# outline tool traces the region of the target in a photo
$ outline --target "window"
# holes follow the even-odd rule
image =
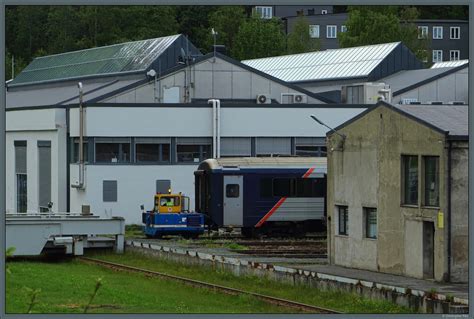
[[[256,156],[272,156],[291,155],[292,151],[291,142],[291,138],[287,137],[256,137]]]
[[[156,180],[156,193],[159,193],[164,194],[168,193],[171,188],[171,181],[169,180]]]
[[[51,200],[51,141],[47,140],[37,140],[38,152],[38,204],[40,212],[49,210],[48,205]]]
[[[78,163],[79,161],[79,138],[74,138],[73,141],[74,145],[73,146],[73,150],[72,163]],[[89,161],[88,156],[89,143],[87,138],[84,138],[83,141],[83,149],[84,163],[86,163]]]
[[[150,162],[148,163],[157,162],[170,163],[170,138],[135,138],[135,157],[137,163],[143,163]]]
[[[364,207],[363,210],[364,215],[365,233],[365,237],[368,238],[376,239],[377,237],[377,209],[375,208],[368,208]]]
[[[15,157],[16,188],[17,213],[27,213],[27,141],[14,141]]]
[[[295,154],[296,156],[307,157],[326,157],[327,153],[327,151],[326,146],[312,146],[296,145],[295,148]]]
[[[428,62],[428,51],[426,50],[418,50],[417,53],[417,57],[423,61],[421,62]]]
[[[418,26],[418,39],[423,39],[428,38],[428,26]]]
[[[239,196],[239,184],[227,184],[226,187],[226,197],[229,198],[238,198]]]
[[[418,203],[418,156],[402,156],[402,204],[417,205]]]
[[[264,19],[271,19],[272,17],[272,7],[264,6],[257,6],[255,9],[256,12],[258,16]]]
[[[434,63],[438,62],[442,62],[443,60],[443,51],[441,50],[433,50],[433,54],[432,61]]]
[[[220,143],[221,148],[220,152],[221,157],[232,156],[251,156],[251,137],[222,137],[221,140],[221,145]]]
[[[433,29],[433,39],[443,39],[443,27],[441,26],[434,26]]]
[[[309,33],[311,38],[319,38],[320,36],[320,26],[318,25],[310,25],[309,28]]]
[[[456,61],[460,59],[460,50],[450,50],[450,61]]]
[[[327,26],[327,30],[326,37],[329,38],[337,38],[337,26],[335,25],[329,25]]]
[[[424,205],[438,207],[439,205],[439,157],[431,156],[423,156],[424,168]]]
[[[103,183],[103,202],[117,202],[117,181],[115,180],[104,180]]]
[[[347,32],[347,26],[345,25],[341,25],[341,32]]]
[[[460,27],[450,27],[450,39],[460,39]]]
[[[348,207],[346,206],[335,206],[337,207],[338,215],[338,234],[341,235],[348,235]]]
[[[177,141],[176,153],[178,162],[183,162],[198,163],[206,159],[211,157],[211,138],[201,138],[197,137],[195,138],[178,138]]]
[[[130,163],[130,138],[96,138],[95,147],[95,162],[102,163]]]
[[[270,178],[263,178],[260,183],[260,197],[265,197],[324,197],[326,193],[326,185],[323,179],[319,178],[274,178],[273,180]]]

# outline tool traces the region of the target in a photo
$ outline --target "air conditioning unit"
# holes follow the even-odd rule
[[[307,101],[307,96],[304,94],[295,94],[294,97],[294,103],[297,104],[301,104],[305,103],[306,105]]]
[[[390,87],[384,83],[373,83],[370,82],[366,83],[354,84],[342,86],[341,95],[341,102],[347,104],[374,104],[381,100],[390,103],[392,99],[392,96]]]
[[[271,104],[271,99],[270,95],[266,94],[258,94],[256,100],[257,104]]]
[[[429,101],[428,104],[435,105],[443,105],[443,102],[441,101]]]

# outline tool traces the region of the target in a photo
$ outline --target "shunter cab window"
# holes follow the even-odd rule
[[[226,187],[226,197],[229,198],[235,198],[239,197],[239,185],[237,184],[227,184]]]
[[[166,197],[161,197],[158,203],[158,199],[157,199],[155,204],[161,206],[161,207],[174,206],[179,206],[180,204],[180,198],[177,196],[168,196]]]

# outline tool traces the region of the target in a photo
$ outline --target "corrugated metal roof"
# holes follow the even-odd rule
[[[292,82],[316,80],[322,80],[355,77],[364,77],[369,75],[382,61],[386,57],[402,42],[395,42],[393,43],[381,44],[349,48],[320,51],[300,54],[249,60],[242,61],[242,63],[285,81]]]
[[[469,63],[469,60],[467,59],[465,60],[450,61],[440,62],[434,63],[431,67],[431,69],[438,68],[456,67],[459,66]]]
[[[124,43],[101,47],[36,58],[9,84],[11,85],[33,83],[40,83],[55,80],[64,80],[92,76],[110,74],[117,74],[145,70],[181,35],[174,35],[165,37]]]
[[[397,108],[436,127],[437,127],[444,131],[448,131],[449,135],[462,136],[468,136],[468,105],[393,105]]]
[[[445,69],[421,69],[417,70],[403,70],[387,77],[378,80],[389,85],[393,93],[403,89],[421,82],[436,76],[442,74],[448,70]]]

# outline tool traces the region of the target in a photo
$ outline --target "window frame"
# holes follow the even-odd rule
[[[432,62],[435,63],[439,62],[443,62],[443,50],[432,50]],[[435,56],[440,57],[440,59],[436,59],[435,61]],[[436,52],[436,56],[435,54]]]
[[[423,195],[423,207],[433,207],[440,208],[440,156],[433,156],[427,155],[422,157],[422,161],[423,165],[422,171],[423,175],[423,189],[422,187]],[[435,162],[435,170],[436,168],[434,179],[435,186],[434,193],[436,195],[436,199],[434,203],[430,202],[429,196],[430,192],[427,189],[427,167],[428,169],[427,161],[434,158]]]
[[[154,163],[161,164],[167,164],[171,163],[171,143],[161,143],[145,142],[147,143],[141,142],[135,142],[134,145],[134,163],[141,164],[150,164]],[[136,149],[140,146],[138,145],[153,145],[157,146],[158,150],[157,149],[158,160],[149,160],[151,161],[144,160],[140,160],[138,159],[139,153]],[[168,159],[164,161],[164,146],[168,146]]]
[[[338,215],[337,214],[338,225],[337,234],[341,236],[349,236],[348,225],[349,219],[349,215],[348,206],[342,205],[336,205],[336,207]],[[343,220],[341,217],[341,212],[343,216]],[[341,224],[341,219],[344,222],[342,223]]]
[[[258,14],[261,19],[272,19],[273,17],[273,7],[271,6],[256,6],[255,8],[255,12]],[[259,13],[258,11],[260,8],[261,12]],[[269,13],[268,15],[266,14]],[[267,11],[269,12],[266,12]]]
[[[418,155],[402,154],[401,157],[401,175],[401,205],[406,206],[419,206],[419,201],[420,197],[419,190],[420,181],[419,160]],[[410,159],[416,159],[416,197],[414,201],[411,201],[407,192],[407,169],[406,165],[410,165],[409,161],[407,164],[406,161]]]
[[[123,140],[127,139],[128,141],[124,142],[118,141],[114,141],[112,137],[110,141],[106,141],[106,139],[97,141],[97,139],[94,143],[94,163],[103,164],[110,164],[114,165],[119,164],[128,164],[132,163],[132,143],[131,138],[126,138]],[[100,144],[118,144],[118,157],[116,157],[117,161],[98,161],[97,158],[97,146]],[[125,153],[124,154],[123,148],[123,144],[127,144],[129,145],[128,160],[121,160],[121,159]]]
[[[336,39],[337,37],[337,25],[327,25],[326,28],[326,38],[331,39]],[[333,30],[333,35],[331,31],[331,34],[334,36],[330,36],[330,30],[330,29]]]
[[[439,40],[443,39],[443,34],[444,30],[443,26],[433,26],[432,40],[433,39],[435,40]],[[438,31],[435,31],[436,30]]]
[[[429,35],[429,27],[427,26],[418,26],[418,39],[427,39]]]
[[[460,27],[458,26],[451,26],[450,29],[450,39],[454,39],[456,40],[460,39]],[[453,34],[453,30],[454,32],[454,37]],[[456,31],[457,29],[457,33]]]
[[[340,32],[342,33],[347,32],[347,26],[345,25],[341,25]]]
[[[226,188],[225,197],[228,198],[239,198],[240,196],[240,184],[235,184],[235,183],[233,184],[226,184]],[[236,192],[235,192],[231,190],[236,189]]]
[[[371,207],[363,207],[364,227],[364,238],[369,239],[377,239],[378,231],[378,229],[377,208]],[[369,215],[370,213],[375,213],[375,234],[371,236],[369,236],[369,225],[370,227],[369,220],[370,222]]]
[[[450,61],[459,61],[460,59],[460,50],[450,50],[449,53],[450,51],[449,55],[450,53]],[[457,53],[457,58],[453,59],[453,53]]]
[[[176,147],[176,152],[175,150],[176,158],[176,163],[181,164],[187,164],[185,163],[192,164],[197,164],[202,161],[208,158],[212,158],[212,144],[189,144],[183,143],[185,144],[178,144],[177,142]],[[179,155],[178,148],[184,146],[195,146],[199,148],[198,152],[191,152],[195,154],[199,152],[199,155],[198,161],[195,161],[196,157],[193,157],[193,161],[186,161],[180,160]],[[204,148],[209,146],[209,150],[206,152]],[[208,157],[204,156],[205,153],[208,153]],[[190,153],[190,152],[180,152],[183,153]]]
[[[310,38],[314,38],[314,39],[318,38],[319,40],[320,36],[320,25],[309,25],[309,30]],[[313,36],[313,32],[312,31],[313,29],[317,29],[317,36]]]

